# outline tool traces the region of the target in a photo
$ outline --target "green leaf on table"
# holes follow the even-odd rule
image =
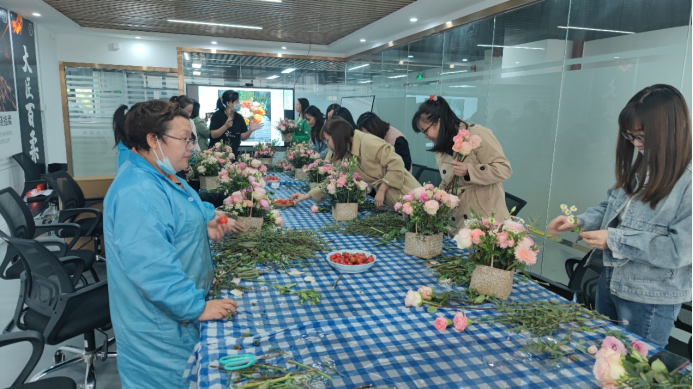
[[[434,306],[428,306],[427,308],[427,312],[433,314],[437,312],[438,311],[438,307]]]

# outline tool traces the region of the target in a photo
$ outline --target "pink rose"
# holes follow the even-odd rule
[[[485,236],[486,234],[482,230],[478,229],[475,229],[471,231],[471,237],[472,243],[477,245],[481,243],[481,237]]]
[[[452,150],[457,153],[460,153],[463,147],[464,143],[463,141],[459,140],[460,141],[455,141],[452,147]]]
[[[259,204],[263,209],[268,210],[269,210],[270,207],[268,201],[265,199],[261,199],[259,202]]]
[[[515,250],[514,255],[517,260],[524,263],[528,265],[532,265],[536,263],[537,253],[528,248],[524,247],[516,247]]]
[[[457,243],[457,247],[460,249],[467,249],[472,246],[471,229],[464,228],[459,230],[459,232],[454,236],[453,240]]]
[[[317,205],[316,206],[315,204],[311,206],[311,212],[314,213],[318,213],[319,209]]]
[[[401,209],[403,205],[402,204],[401,202],[396,202],[398,203],[395,203],[394,207],[394,211],[397,212]]]
[[[644,357],[646,357],[647,356],[649,351],[646,343],[642,341],[637,340],[633,340],[631,343],[632,348],[637,352]]]
[[[461,147],[461,150],[458,152],[463,155],[467,155],[470,154],[473,149],[472,145],[468,142],[464,142]]]
[[[470,145],[475,149],[479,147],[482,141],[482,139],[480,136],[476,135],[472,135],[469,140]]]
[[[610,348],[601,348],[596,355],[596,360],[593,369],[593,373],[601,388],[611,385],[611,387],[615,387],[618,379],[626,372],[622,364],[622,355],[621,353]]]
[[[460,203],[460,200],[458,196],[454,195],[449,195],[447,198],[447,206],[453,209],[458,207]]]
[[[266,165],[262,165],[259,169],[262,174],[266,173],[268,169]]]
[[[454,136],[452,140],[456,143],[458,142],[462,142],[464,141],[464,137],[459,131],[458,134]]]
[[[489,227],[490,225],[489,219],[487,218],[482,218],[481,223],[482,226],[485,227]]]
[[[428,183],[423,186],[423,188],[426,190],[434,190],[435,188],[434,184]]]
[[[247,167],[247,164],[243,162],[239,162],[238,164],[239,168],[244,169]]]
[[[420,293],[409,290],[405,298],[405,306],[408,307],[417,307],[421,305],[422,303],[422,297]]]
[[[329,194],[335,194],[336,192],[336,187],[334,183],[331,183],[327,185],[326,188]]]
[[[259,168],[262,164],[262,162],[260,160],[254,159],[251,162],[251,166],[254,168]]]
[[[430,215],[435,215],[439,209],[439,205],[437,201],[434,200],[430,200],[425,202],[424,207],[425,212],[429,214]]]
[[[354,172],[353,175],[353,179],[355,180],[359,179],[359,176],[357,172]]]
[[[462,135],[461,136],[466,139],[467,138],[470,136],[470,132],[466,129],[462,129],[458,131],[458,135]]]
[[[233,202],[232,197],[229,196],[223,200],[223,204],[229,206],[233,206]]]
[[[468,325],[468,319],[466,315],[462,312],[457,312],[453,319],[453,323],[456,329],[460,331],[464,331]]]
[[[433,293],[433,288],[429,287],[421,286],[418,291],[421,295],[423,300],[430,300]]]
[[[523,247],[529,249],[531,249],[534,244],[533,240],[528,236],[526,236],[518,243],[517,247]]]
[[[346,179],[345,177],[341,177],[337,179],[337,186],[341,188],[345,186],[346,184]]]
[[[275,225],[282,227],[284,226],[284,223],[282,217],[277,217],[275,220]]]
[[[419,202],[424,203],[428,201],[429,199],[429,197],[427,192],[424,192],[420,194],[419,198]]]
[[[402,197],[402,201],[405,202],[410,202],[414,200],[414,197],[412,195],[408,194],[403,196]]]
[[[448,325],[452,324],[452,321],[442,316],[438,316],[435,320],[434,323],[435,328],[442,332],[446,329]]]
[[[404,203],[402,207],[402,212],[407,215],[411,215],[413,212],[414,211],[412,205],[408,202],[406,203]]]
[[[612,350],[621,353],[621,355],[625,355],[627,354],[627,350],[626,348],[620,340],[615,337],[611,336],[607,336],[603,341],[601,347],[602,349],[607,348],[611,349]]]

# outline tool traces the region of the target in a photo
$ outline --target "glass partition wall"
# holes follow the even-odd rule
[[[687,0],[609,0],[546,0],[477,21],[405,44],[351,59],[347,62],[201,53],[189,53],[184,61],[184,83],[236,86],[252,83],[257,87],[294,88],[297,97],[305,97],[322,110],[342,97],[375,95],[374,112],[404,133],[408,138],[414,163],[435,167],[435,160],[423,136],[412,131],[411,119],[419,104],[431,95],[440,95],[446,98],[460,118],[492,129],[513,167],[513,176],[504,183],[506,191],[528,201],[520,216],[534,222],[537,231],[543,231],[548,221],[560,214],[560,204],[577,205],[579,212],[604,200],[606,191],[614,182],[614,161],[618,114],[629,98],[643,87],[657,83],[668,83],[680,89],[690,104],[691,94],[691,2]],[[567,257],[582,257],[588,248],[575,243],[576,235],[566,234],[560,239],[538,238],[542,251],[538,263],[528,270],[560,282],[567,282],[563,263]]]

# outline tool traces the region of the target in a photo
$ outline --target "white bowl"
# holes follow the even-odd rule
[[[271,188],[276,189],[278,189],[280,186],[280,182],[278,181],[271,181],[271,185],[270,183]]]
[[[343,273],[359,273],[364,272],[371,268],[377,261],[377,256],[369,252],[361,250],[355,250],[345,249],[343,250],[330,252],[326,255],[326,259],[329,264],[340,272]],[[346,251],[351,254],[356,253],[362,253],[366,255],[366,257],[373,256],[374,261],[370,263],[361,265],[346,265],[338,264],[330,260],[331,256],[336,253],[342,253]]]

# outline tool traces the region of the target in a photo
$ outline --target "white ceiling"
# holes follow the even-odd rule
[[[310,55],[345,57],[374,48],[447,22],[493,6],[507,0],[418,0],[413,3],[328,45],[321,46],[315,45],[310,46]],[[305,55],[309,53],[309,45],[302,44],[219,38],[213,38],[219,45],[213,46],[209,37],[154,33],[140,33],[128,31],[83,28],[41,0],[0,0],[0,6],[16,12],[58,34],[88,34],[92,36],[100,36],[133,39],[136,35],[146,40],[174,42],[181,47],[216,48],[223,50],[251,51]],[[411,17],[416,17],[418,22],[409,22]],[[33,12],[41,13],[40,17],[32,16]],[[366,39],[365,43],[360,42],[360,39]],[[285,51],[280,47],[285,46]]]

